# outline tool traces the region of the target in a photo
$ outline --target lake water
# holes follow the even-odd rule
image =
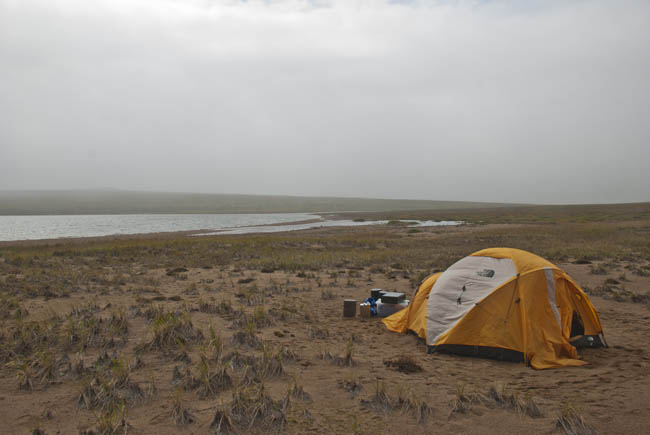
[[[46,216],[0,216],[0,241],[30,240],[136,234],[205,230],[201,235],[258,233],[297,230],[321,227],[385,224],[387,221],[373,221],[355,222],[347,220],[324,220],[319,215],[303,213],[277,213],[272,214],[154,214],[132,215],[68,215]],[[412,225],[456,225],[460,222],[413,221]],[[285,224],[315,219],[322,219],[318,222],[308,223]]]

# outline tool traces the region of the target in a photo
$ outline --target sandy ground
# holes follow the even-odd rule
[[[646,304],[591,297],[603,322],[608,348],[582,350],[581,355],[588,366],[537,371],[521,364],[449,355],[428,355],[422,342],[415,337],[388,332],[379,319],[342,319],[342,300],[348,298],[363,300],[374,287],[413,293],[412,284],[401,275],[389,280],[384,273],[344,269],[315,272],[304,277],[285,272],[266,273],[214,267],[196,268],[170,276],[165,269],[142,270],[135,280],[128,280],[119,292],[77,292],[64,299],[28,299],[24,305],[33,320],[68,312],[72,306],[99,305],[98,316],[107,316],[119,306],[128,312],[129,332],[126,343],[110,350],[131,361],[131,379],[144,385],[151,381],[156,384],[156,393],[145,402],[130,406],[126,415],[130,434],[210,433],[214,412],[230,400],[233,389],[226,389],[210,399],[201,399],[191,391],[180,391],[172,382],[173,368],[184,364],[154,350],[140,353],[141,367],[136,367],[136,346],[151,340],[151,324],[135,311],[148,301],[167,310],[189,311],[194,326],[206,331],[211,324],[224,341],[224,355],[234,350],[257,356],[261,350],[233,344],[232,317],[198,311],[199,302],[230,300],[235,307],[243,306],[249,312],[257,306],[288,313],[284,316],[269,316],[272,322],[255,333],[272,347],[288,349],[296,356],[283,362],[284,374],[265,380],[265,391],[279,401],[293,384],[301,386],[309,397],[293,398],[284,429],[285,433],[495,433],[561,433],[556,424],[562,409],[574,408],[597,434],[647,433],[650,422],[650,338],[650,311]],[[0,376],[0,432],[4,434],[25,434],[38,427],[49,433],[71,434],[95,428],[101,413],[77,406],[86,379],[58,380],[32,391],[19,390],[15,373],[5,367]],[[642,295],[650,290],[650,278],[626,273],[624,263],[602,275],[592,274],[594,264],[559,264],[581,285],[594,288],[625,273],[625,289]],[[465,412],[451,412],[459,395],[485,394],[492,387],[538,404],[543,416],[534,418],[487,399],[468,404]],[[384,391],[389,399],[409,398],[430,408],[428,418],[419,420],[410,407],[382,407],[371,401],[378,391]],[[185,426],[177,426],[171,417],[173,397],[180,393],[195,421]],[[408,355],[423,369],[418,373],[402,373],[384,363]],[[88,368],[95,365],[101,350],[91,348],[77,355]],[[337,365],[337,359],[351,349],[352,363]],[[263,295],[263,301],[244,302],[247,288],[249,295]],[[189,365],[195,371],[199,357],[193,348]],[[147,279],[156,285],[142,286]],[[240,372],[231,369],[235,380]],[[256,429],[239,429],[242,434]]]

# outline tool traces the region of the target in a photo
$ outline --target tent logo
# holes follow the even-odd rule
[[[484,277],[490,278],[494,277],[495,273],[495,271],[491,269],[485,269],[477,271],[477,275]]]

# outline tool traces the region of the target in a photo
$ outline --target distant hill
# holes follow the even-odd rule
[[[43,215],[88,214],[151,214],[258,213],[327,212],[342,212],[346,211],[365,212],[415,210],[440,210],[501,207],[506,204],[453,201],[401,200],[362,198],[279,196],[148,192],[107,190],[78,190],[76,191],[0,191],[0,215]]]

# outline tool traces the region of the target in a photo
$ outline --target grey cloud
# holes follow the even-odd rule
[[[0,189],[110,187],[152,190],[320,195],[529,202],[620,202],[649,200],[650,125],[650,4],[642,1],[529,2],[432,2],[336,1],[326,2],[285,1],[267,2],[173,1],[0,1]]]

